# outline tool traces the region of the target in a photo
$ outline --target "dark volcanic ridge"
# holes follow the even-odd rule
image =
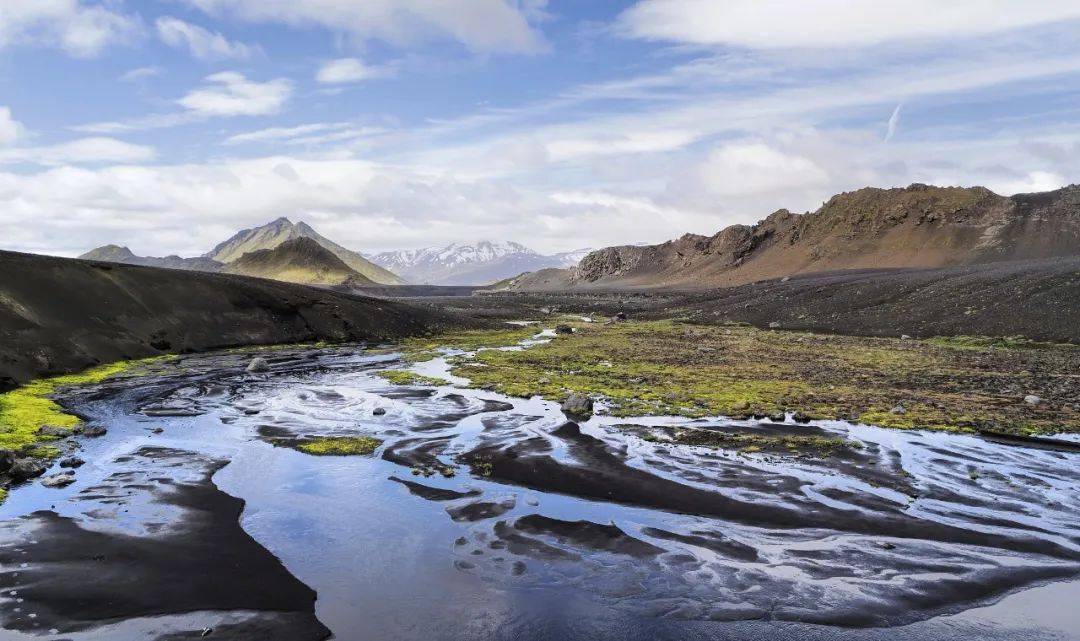
[[[513,279],[503,286],[519,290],[556,290],[574,288],[724,287],[806,273],[852,269],[916,267],[927,268],[1076,255],[1080,252],[1080,185],[1049,192],[1002,197],[984,188],[939,187],[915,184],[905,188],[888,189],[866,188],[834,196],[815,212],[797,215],[783,208],[754,225],[732,225],[712,236],[688,235],[659,245],[611,247],[590,253],[576,266],[567,270],[544,270]]]
[[[9,387],[35,377],[81,370],[104,362],[243,345],[328,341],[379,341],[429,333],[445,327],[476,324],[463,318],[429,308],[285,283],[225,274],[191,272],[5,252],[0,252],[0,387]]]

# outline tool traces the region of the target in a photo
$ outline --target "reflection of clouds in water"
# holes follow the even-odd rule
[[[175,389],[161,405],[198,408],[203,418],[160,417],[166,423],[228,420],[230,433],[249,439],[266,425],[299,436],[369,434],[385,440],[377,459],[317,459],[286,450],[244,445],[220,477],[252,503],[243,520],[246,529],[284,558],[294,573],[317,588],[330,618],[350,619],[345,605],[364,592],[349,579],[394,583],[392,572],[431,583],[467,601],[480,584],[497,588],[484,599],[490,626],[511,626],[525,590],[562,590],[598,604],[604,611],[687,620],[790,619],[864,625],[916,620],[997,598],[1008,590],[1078,573],[1080,548],[1075,540],[1080,503],[1075,455],[997,445],[970,436],[896,431],[834,422],[781,429],[849,438],[862,446],[828,458],[741,453],[642,440],[640,431],[688,427],[722,430],[777,430],[751,421],[594,417],[576,434],[558,430],[565,420],[556,403],[509,398],[481,390],[390,385],[372,372],[391,363],[350,349],[330,350],[313,359],[301,354],[279,356],[271,376],[243,375],[244,356],[188,357],[188,376],[209,378]],[[508,452],[518,467],[543,463],[550,472],[524,487],[511,476],[486,478],[483,466]],[[386,479],[393,474],[437,488],[462,492],[478,488],[482,495],[431,502]],[[453,478],[408,476],[415,461],[435,462],[457,470]],[[607,474],[596,487],[558,485],[559,480],[580,473]],[[677,492],[722,498],[727,503],[672,503]],[[437,376],[446,363],[439,359],[413,369]],[[605,496],[603,481],[627,485],[625,494]],[[663,550],[640,557],[624,552],[640,544]],[[461,603],[449,595],[442,614],[428,612],[436,621]],[[494,458],[462,464],[481,449]],[[521,519],[535,513],[547,518],[542,525]],[[311,550],[334,550],[329,560]],[[392,602],[382,615],[396,619]],[[367,558],[378,549],[384,561]]]

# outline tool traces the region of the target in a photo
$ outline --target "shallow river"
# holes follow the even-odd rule
[[[264,351],[273,366],[269,374],[246,374],[251,352],[183,356],[147,376],[71,392],[65,406],[108,428],[107,436],[79,441],[77,481],[65,489],[19,486],[0,509],[0,639],[137,639],[232,638],[301,641],[333,633],[337,639],[680,639],[1080,639],[1080,465],[1076,454],[993,444],[975,437],[889,430],[829,422],[805,426],[750,421],[596,417],[579,425],[569,423],[555,402],[511,398],[465,386],[392,386],[372,372],[402,365],[394,354],[342,347]],[[689,447],[662,442],[670,427],[844,436],[860,447],[822,458]],[[292,439],[309,436],[373,435],[384,442],[372,457],[316,457],[281,445]],[[421,373],[447,375],[444,358],[414,367]]]

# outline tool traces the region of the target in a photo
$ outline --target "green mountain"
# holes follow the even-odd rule
[[[267,224],[256,228],[242,230],[216,247],[204,257],[227,265],[237,260],[245,254],[259,250],[272,249],[285,242],[299,238],[309,238],[327,250],[356,272],[377,284],[394,285],[406,284],[404,280],[395,274],[369,261],[358,253],[347,249],[324,237],[304,222],[294,224],[287,218],[282,217]]]

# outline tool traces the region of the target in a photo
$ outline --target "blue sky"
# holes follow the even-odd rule
[[[813,210],[834,193],[866,186],[902,186],[913,182],[987,186],[1001,193],[1047,190],[1077,181],[1080,153],[1080,4],[1073,1],[956,0],[946,5],[930,0],[639,0],[583,2],[530,0],[3,0],[0,4],[0,226],[0,248],[70,255],[113,241],[142,254],[199,254],[232,232],[282,216],[309,222],[341,243],[369,252],[482,239],[515,240],[545,252],[668,239],[690,232],[711,234],[731,223],[753,223],[776,209]]]

